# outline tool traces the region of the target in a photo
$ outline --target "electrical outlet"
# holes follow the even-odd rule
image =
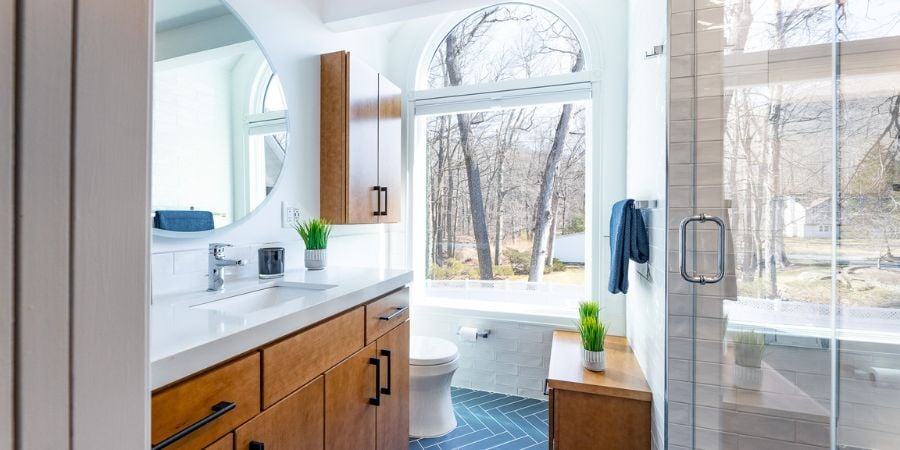
[[[302,219],[301,218],[302,215],[300,207],[286,203],[287,202],[282,202],[282,228],[294,228],[295,224],[299,223]]]

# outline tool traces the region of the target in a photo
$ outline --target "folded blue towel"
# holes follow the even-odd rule
[[[611,253],[610,274],[608,288],[611,293],[627,293],[628,287],[628,271],[629,259],[638,263],[646,263],[649,259],[649,240],[641,211],[634,208],[634,200],[628,199],[614,203],[610,220],[610,249]]]
[[[188,232],[205,231],[214,229],[213,214],[208,211],[182,210],[162,210],[154,212],[153,227],[162,230]]]

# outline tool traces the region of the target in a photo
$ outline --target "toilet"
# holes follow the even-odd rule
[[[459,355],[457,346],[448,340],[424,336],[412,336],[410,347],[410,436],[418,438],[436,437],[446,434],[456,428],[457,424],[451,400],[450,387],[453,375],[459,365]]]

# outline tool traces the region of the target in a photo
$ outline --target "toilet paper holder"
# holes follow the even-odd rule
[[[491,331],[490,329],[477,329],[476,336],[479,338],[486,339],[490,335]],[[460,331],[463,327],[461,325],[457,330],[456,334],[459,335]]]

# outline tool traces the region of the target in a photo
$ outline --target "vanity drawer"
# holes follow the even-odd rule
[[[262,352],[263,364],[263,406],[267,408],[324,372],[363,347],[365,325],[363,306],[321,323],[290,337],[263,348]]]
[[[409,288],[403,288],[378,299],[366,305],[366,344],[370,343],[405,321],[409,318]]]
[[[166,448],[170,450],[181,449],[198,449],[210,444],[260,412],[260,357],[258,351],[251,354],[164,389],[152,395],[151,404],[151,441],[155,445],[183,431],[206,418],[211,420],[182,437]]]

